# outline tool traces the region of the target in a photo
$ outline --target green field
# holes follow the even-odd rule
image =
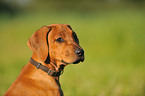
[[[44,25],[49,25],[55,23],[66,23],[71,25],[74,30],[77,34],[80,40],[80,45],[84,48],[85,52],[85,61],[77,65],[71,65],[67,66],[64,70],[64,74],[60,78],[61,85],[64,92],[65,96],[145,96],[145,10],[135,10],[130,10],[106,11],[87,14],[72,13],[51,13],[32,14],[30,13],[17,15],[16,17],[11,18],[5,15],[0,16],[0,74],[0,96],[2,96],[19,74],[22,67],[27,64],[32,54],[31,50],[28,48],[26,43],[30,36],[38,29]]]

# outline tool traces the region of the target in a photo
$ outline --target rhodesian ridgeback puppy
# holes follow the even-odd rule
[[[83,49],[79,46],[79,41],[76,34],[69,25],[65,24],[53,24],[48,26],[44,26],[34,33],[30,38],[27,43],[29,47],[33,52],[32,56],[28,64],[24,66],[19,75],[15,81],[10,87],[7,91],[4,96],[63,96],[63,94],[59,81],[59,77],[61,74],[65,66],[71,63],[75,64],[80,62],[80,61],[84,62],[84,53]]]

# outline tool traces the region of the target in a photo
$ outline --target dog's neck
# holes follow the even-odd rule
[[[32,62],[33,65],[33,62],[35,62],[35,65],[36,67],[39,67],[39,62],[42,65],[46,67],[51,70],[59,73],[60,72],[60,73],[63,72],[63,70],[66,64],[63,64],[63,63],[57,60],[54,61],[50,61],[49,63],[44,62],[44,60],[41,60],[35,55],[33,53],[32,58],[31,58],[32,60],[29,61],[34,61]],[[58,79],[59,75],[55,76]],[[38,64],[37,66],[36,64]],[[35,61],[37,61],[35,62]],[[37,62],[37,63],[36,62]],[[39,69],[39,68],[38,68]],[[43,70],[43,69],[42,69]],[[49,72],[49,71],[48,71]]]
[[[47,61],[47,64],[45,61],[47,60],[40,60],[40,59],[34,52],[32,56],[32,57],[35,61],[39,62],[45,66],[49,68],[58,72],[63,70],[64,68],[67,64],[60,62],[62,61],[56,60],[52,61],[52,60]]]

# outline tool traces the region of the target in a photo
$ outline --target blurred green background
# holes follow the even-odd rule
[[[48,25],[56,23],[66,24],[70,24],[74,30],[77,34],[80,40],[80,45],[84,48],[85,52],[85,61],[77,65],[71,65],[67,66],[64,70],[64,74],[60,78],[61,85],[65,96],[145,96],[145,0],[1,0],[0,3],[0,69],[0,96],[2,96],[16,78],[20,72],[22,67],[28,63],[32,53],[28,47],[26,43],[30,36],[37,30],[44,25]]]

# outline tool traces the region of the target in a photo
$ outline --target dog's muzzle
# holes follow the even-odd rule
[[[75,52],[75,53],[78,57],[79,59],[72,63],[75,64],[76,64],[80,62],[80,61],[83,62],[84,60],[84,50],[82,49],[77,49]]]

